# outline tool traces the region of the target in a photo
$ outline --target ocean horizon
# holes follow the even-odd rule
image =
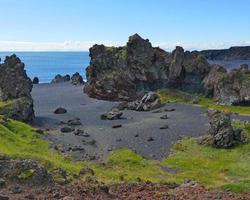
[[[35,77],[39,78],[40,83],[48,83],[58,74],[64,75],[68,74],[71,75],[78,71],[82,75],[85,80],[86,78],[86,74],[85,72],[86,68],[89,64],[90,59],[89,56],[89,52],[87,51],[68,52],[58,51],[38,52],[24,51],[22,52],[0,52],[1,62],[3,62],[6,56],[9,56],[13,54],[17,55],[25,65],[25,69],[29,77],[32,79]]]

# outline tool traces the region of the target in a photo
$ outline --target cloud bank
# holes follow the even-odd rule
[[[95,44],[104,44],[108,46],[121,46],[125,44],[112,42],[92,41],[85,42],[75,41],[53,42],[33,42],[11,41],[0,41],[0,51],[88,51],[89,48]],[[172,50],[177,46],[181,46],[185,48],[187,50],[194,50],[215,49],[219,49],[228,48],[232,46],[245,46],[250,45],[250,41],[246,41],[234,43],[204,43],[200,44],[180,42],[176,41],[178,42],[172,43],[167,43],[153,44],[153,46],[158,46],[161,48],[168,50]]]

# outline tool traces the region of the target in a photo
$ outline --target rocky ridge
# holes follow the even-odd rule
[[[26,73],[24,69],[24,65],[21,61],[15,54],[11,56],[7,56],[3,64],[0,64],[0,71],[1,69],[0,78],[0,101],[7,101],[11,102],[8,106],[0,110],[0,114],[6,115],[8,117],[18,120],[27,122],[31,122],[34,118],[33,101],[31,95],[32,86],[32,82]]]
[[[171,53],[165,51],[157,47],[152,47],[151,43],[146,39],[141,38],[138,34],[129,37],[127,45],[123,47],[106,47],[103,45],[94,45],[90,50],[90,55],[91,59],[90,64],[86,71],[87,81],[83,91],[91,97],[109,100],[120,100],[131,101],[141,96],[147,91],[151,91],[164,88],[172,88],[181,90],[192,93],[201,93],[213,98],[221,103],[232,104],[249,103],[250,97],[249,70],[244,66],[244,70],[240,69],[229,74],[221,67],[209,64],[205,57],[196,52],[184,51],[183,47],[178,47]]]

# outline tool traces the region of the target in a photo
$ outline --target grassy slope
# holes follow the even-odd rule
[[[49,149],[49,144],[36,133],[32,127],[17,121],[12,120],[6,124],[0,123],[0,154],[5,154],[15,158],[33,159],[38,161],[45,165],[49,171],[55,168],[61,168],[65,170],[70,174],[78,174],[81,168],[87,165],[95,171],[96,179],[107,183],[128,181],[133,182],[137,182],[149,180],[155,182],[172,182],[181,183],[186,179],[191,179],[202,183],[212,188],[222,187],[233,191],[240,192],[250,191],[250,144],[243,145],[231,150],[213,149],[215,148],[198,145],[194,139],[187,138],[182,140],[174,146],[171,156],[161,161],[146,160],[129,149],[122,149],[112,152],[108,160],[106,165],[80,162],[74,162],[69,159],[65,158],[56,151]],[[177,173],[173,173],[163,170],[164,166],[177,170]],[[245,127],[250,138],[250,126],[248,123]]]
[[[203,107],[211,109],[220,110],[233,113],[237,113],[241,115],[245,115],[250,116],[250,106],[240,106],[222,105],[218,105],[211,99],[203,97],[199,97],[200,100],[198,104],[199,105]],[[159,92],[161,99],[163,103],[172,102],[176,102],[191,103],[193,98],[193,96],[189,94],[179,91],[175,91],[163,90]]]

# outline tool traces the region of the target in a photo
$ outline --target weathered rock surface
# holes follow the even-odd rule
[[[122,118],[120,117],[124,114],[118,109],[115,108],[113,109],[109,112],[101,115],[101,119],[104,120],[117,120]]]
[[[52,83],[59,83],[66,82],[70,81],[70,75],[67,75],[63,76],[59,74],[57,74],[51,82]]]
[[[211,97],[218,101],[221,104],[231,104],[235,105],[242,104],[250,104],[250,72],[248,68],[248,65],[241,65],[239,68],[235,69],[228,73],[226,71],[223,67],[214,64],[208,76],[204,79],[204,89],[206,96]]]
[[[201,83],[203,79],[208,73],[210,69],[210,66],[204,57],[197,54],[193,54],[189,52],[184,52],[183,48],[177,47],[172,53],[168,53],[159,48],[153,48],[150,42],[141,38],[137,33],[129,38],[129,40],[126,46],[117,48],[111,47],[106,47],[103,45],[94,45],[90,50],[90,54],[91,60],[90,65],[87,69],[87,83],[84,89],[89,96],[99,98],[111,100],[129,100],[134,99],[145,91],[155,90],[160,88],[171,87],[188,90],[188,91],[197,92],[201,90]]]
[[[223,112],[217,111],[212,111],[208,114],[211,118],[210,127],[208,131],[208,135],[202,138],[200,142],[201,142],[201,144],[211,145],[217,148],[230,148],[238,144],[241,144],[247,142],[247,140],[242,129],[233,129],[232,125],[231,124],[231,120],[230,115]]]
[[[199,52],[203,55],[208,59],[211,60],[249,60],[250,58],[250,46],[246,46],[242,47],[232,47],[228,49],[214,50],[206,50]]]
[[[80,85],[84,84],[84,82],[82,77],[77,71],[76,73],[72,75],[71,80],[71,84],[76,85]]]
[[[141,99],[130,102],[126,104],[126,107],[124,104],[124,108],[131,110],[142,111],[148,111],[160,108],[162,106],[160,97],[157,93],[153,92],[148,92],[150,93],[146,93]]]
[[[31,82],[34,84],[39,84],[39,78],[38,77],[34,77],[33,81]]]
[[[51,176],[44,167],[37,162],[32,160],[14,160],[7,157],[1,156],[0,157],[0,177],[4,177],[5,183],[5,185],[12,184],[12,183],[17,184],[24,184],[32,186],[38,186],[52,183],[52,178]]]
[[[28,77],[24,69],[24,65],[21,61],[15,54],[11,56],[7,56],[3,64],[0,65],[0,71],[1,69],[0,78],[0,101],[11,101],[11,104],[7,107],[0,110],[1,114],[4,114],[11,118],[18,120],[27,122],[31,122],[34,118],[33,101],[31,95],[32,85],[32,81]]]
[[[83,90],[91,97],[109,100],[118,100],[129,101],[134,100],[146,92],[164,88],[171,88],[183,90],[192,93],[204,93],[209,96],[213,97],[220,102],[230,104],[235,104],[234,99],[232,102],[232,96],[235,97],[238,93],[240,97],[235,100],[239,103],[249,98],[249,81],[245,81],[246,73],[236,72],[228,74],[222,69],[216,70],[216,67],[209,64],[205,58],[197,52],[184,51],[183,47],[177,47],[173,52],[169,53],[159,48],[153,48],[148,39],[144,40],[137,34],[129,37],[127,45],[123,47],[106,47],[103,45],[94,45],[90,50],[90,58],[91,56],[90,66],[86,69],[87,81]],[[221,80],[220,87],[220,95],[214,92],[218,82],[211,79]],[[224,75],[230,78],[222,79]]]

